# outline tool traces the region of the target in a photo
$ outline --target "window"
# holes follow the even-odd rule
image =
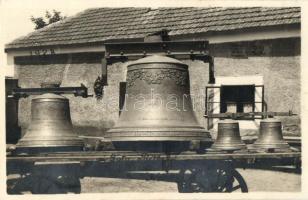
[[[255,108],[255,85],[222,85],[220,89],[220,113],[226,113],[224,112],[233,113],[254,112]]]

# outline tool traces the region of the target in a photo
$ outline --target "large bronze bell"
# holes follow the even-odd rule
[[[262,120],[260,123],[259,137],[256,141],[252,146],[253,149],[281,149],[281,150],[285,149],[290,149],[290,148],[289,144],[285,141],[284,141],[282,133],[282,124],[280,120],[272,118],[267,118],[269,119]]]
[[[56,151],[77,150],[81,150],[83,146],[83,141],[74,133],[73,129],[70,115],[69,100],[63,96],[51,93],[47,93],[34,97],[31,102],[31,122],[24,136],[20,140],[17,144],[17,149],[27,151]]]
[[[222,120],[218,122],[218,129],[217,138],[213,145],[212,144],[211,149],[216,150],[234,151],[235,150],[245,149],[247,147],[246,146],[241,139],[239,128],[239,124],[237,121],[229,119],[225,119],[227,120]]]
[[[145,148],[149,148],[161,144],[160,142],[167,142],[170,147],[174,144],[176,146],[181,143],[186,143],[195,140],[211,141],[211,136],[204,128],[199,125],[195,116],[190,95],[190,90],[188,66],[178,60],[164,56],[156,55],[140,59],[127,65],[127,81],[125,101],[124,106],[119,119],[115,126],[107,132],[106,138],[108,138],[115,143],[119,144],[122,142],[126,142],[124,146],[131,145],[142,144]]]

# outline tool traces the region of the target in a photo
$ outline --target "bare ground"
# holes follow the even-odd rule
[[[117,178],[100,178],[86,177],[81,180],[81,193],[89,193],[96,192],[100,193],[115,192],[178,192],[176,183],[170,182],[147,180],[121,179]],[[244,169],[238,169],[238,170],[244,178],[248,186],[250,192],[261,192],[265,191],[270,192],[301,192],[301,175],[293,173],[266,170],[250,169],[242,170]]]

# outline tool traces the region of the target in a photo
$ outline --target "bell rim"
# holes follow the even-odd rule
[[[210,135],[210,132],[206,131],[193,131],[195,130],[189,131],[188,130],[182,131],[150,131],[152,130],[146,131],[119,131],[113,130],[115,131],[106,131],[107,135],[113,135],[116,137],[117,135],[121,135],[125,136],[128,135],[128,136],[136,134],[134,135],[138,136],[143,134],[148,135],[152,134],[156,136],[157,135],[161,135],[163,138],[164,136],[165,135],[171,135],[172,137],[177,136],[188,135],[186,136],[197,135]]]
[[[152,130],[148,130],[145,128],[141,129],[135,128],[124,128],[123,130],[122,126],[120,130],[120,128],[114,128],[107,131],[105,136],[104,137],[112,141],[128,141],[126,140],[135,141],[139,140],[142,141],[151,141],[155,140],[162,141],[177,141],[182,140],[180,141],[195,140],[208,140],[208,139],[212,141],[212,138],[209,131],[207,131],[201,127],[197,129],[188,129],[190,128],[182,129],[177,127],[176,129],[168,130],[166,130],[171,128],[157,128],[155,131],[152,126]]]
[[[229,145],[229,146],[225,144],[223,145],[218,145],[214,143],[210,148],[212,150],[228,150],[226,151],[231,150],[242,150],[247,149],[247,146],[244,144],[234,144],[234,146]]]
[[[274,143],[255,143],[252,145],[257,146],[263,146],[278,145],[288,145],[288,146],[290,145],[286,142],[278,142]]]
[[[14,151],[14,153],[19,154],[37,154],[55,152],[78,152],[83,150],[84,148],[84,146],[74,146],[70,145],[72,146],[48,146],[44,147],[38,146],[16,146],[16,148]]]
[[[41,142],[43,141],[26,141],[25,141],[21,141],[16,144],[16,148],[33,148],[31,147],[40,148],[57,147],[68,147],[72,146],[77,147],[82,147],[84,146],[84,142],[82,141],[74,141],[76,142],[69,141],[71,142],[67,144],[55,143],[54,144],[52,143],[43,145]]]
[[[21,138],[16,145],[16,147],[48,147],[69,146],[84,146],[84,141],[80,138],[76,137],[70,137],[64,138],[60,136],[57,137],[44,139],[40,138],[32,137]]]
[[[152,132],[158,131],[162,131],[166,132],[171,131],[178,131],[180,132],[185,131],[189,132],[188,131],[208,132],[210,131],[206,131],[203,127],[195,126],[187,126],[183,127],[177,126],[167,126],[155,127],[151,126],[135,127],[119,126],[115,126],[107,131],[107,132],[120,131],[122,130],[126,132],[129,131],[137,132],[148,131],[154,131]]]
[[[248,149],[255,150],[261,149],[259,150],[266,149],[291,149],[290,147],[291,147],[288,143],[284,144],[286,143],[282,143],[278,144],[253,144],[248,147]]]
[[[194,141],[198,141],[213,142],[213,140],[209,137],[193,137],[183,136],[183,138],[179,137],[151,137],[147,136],[139,137],[134,136],[128,137],[129,136],[124,137],[120,137],[113,137],[111,138],[107,137],[105,138],[112,142],[133,142],[144,141],[153,142],[174,141],[185,142]]]

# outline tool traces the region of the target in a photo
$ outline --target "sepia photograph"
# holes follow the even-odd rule
[[[102,199],[106,194],[142,193],[144,198],[148,198],[150,193],[184,195],[183,193],[206,195],[223,193],[252,194],[282,194],[300,195],[304,193],[302,169],[302,154],[303,110],[301,60],[303,35],[302,28],[303,7],[298,0],[291,4],[258,5],[222,4],[217,5],[192,3],[180,4],[133,4],[106,4],[102,1],[56,1],[20,1],[1,1],[1,66],[1,78],[4,83],[2,96],[3,104],[3,152],[3,189],[5,197],[31,199],[39,194],[55,197],[70,195],[80,198],[93,193]],[[235,194],[224,194],[225,199]]]

